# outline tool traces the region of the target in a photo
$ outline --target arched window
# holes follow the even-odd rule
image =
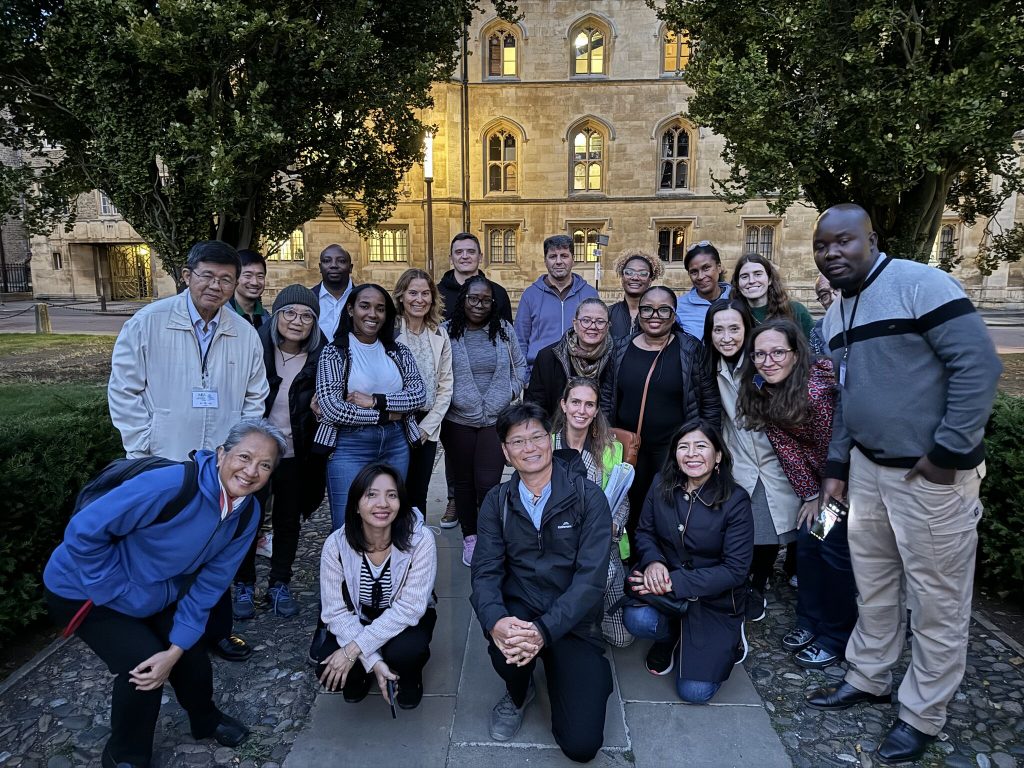
[[[686,126],[677,122],[665,129],[661,135],[659,190],[676,190],[690,188],[689,179],[691,167],[691,136]]]
[[[511,29],[500,27],[493,30],[489,35],[486,42],[487,48],[487,77],[495,78],[502,77],[516,77],[518,73],[518,39]]]
[[[572,190],[577,192],[592,191],[599,191],[603,190],[605,149],[605,135],[595,128],[590,126],[584,126],[572,134],[572,173],[571,186]]]
[[[596,254],[598,247],[598,236],[600,231],[597,227],[580,226],[572,228],[573,252],[575,262],[592,263],[599,261]]]
[[[659,227],[658,232],[658,255],[661,260],[667,263],[682,263],[684,260],[688,229],[687,225],[681,224],[670,224]]]
[[[691,44],[688,31],[678,32],[667,28],[664,37],[663,60],[663,73],[678,73],[684,71],[688,65],[691,53]]]
[[[516,260],[518,225],[496,225],[487,229],[488,254],[488,261],[492,264],[514,264]]]
[[[517,138],[513,133],[505,129],[500,129],[488,134],[486,145],[487,185],[486,189],[487,193],[502,192],[518,192],[518,179]]]
[[[772,262],[774,255],[774,248],[776,237],[776,225],[769,223],[751,224],[746,227],[745,240],[745,253],[757,253]]]
[[[594,24],[588,23],[574,30],[572,37],[573,75],[585,75],[606,74],[607,31]]]
[[[948,270],[952,268],[957,254],[956,249],[956,226],[951,223],[943,223],[933,246],[932,252],[928,264]]]

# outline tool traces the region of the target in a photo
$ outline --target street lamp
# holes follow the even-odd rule
[[[427,272],[434,278],[433,217],[432,204],[433,160],[433,135],[431,131],[427,131],[424,136],[423,145],[424,156],[423,169],[426,192],[426,228],[427,250]]]

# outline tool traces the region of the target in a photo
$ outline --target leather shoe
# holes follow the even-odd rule
[[[891,694],[875,695],[860,690],[844,681],[837,686],[820,688],[807,695],[806,700],[807,705],[813,708],[823,710],[841,710],[860,703],[891,704]]]
[[[220,640],[211,646],[211,650],[220,657],[228,661],[235,662],[239,662],[244,661],[252,655],[253,651],[252,647],[242,638],[233,634]]]
[[[104,748],[101,757],[101,762],[102,768],[137,768],[135,764],[123,761],[118,761],[109,753],[109,742]]]
[[[396,695],[396,702],[399,708],[407,710],[414,709],[421,703],[424,691],[422,682],[417,683],[408,683],[403,686],[400,682]]]
[[[223,713],[221,721],[214,730],[212,736],[220,745],[228,747],[237,747],[247,738],[250,732],[246,726],[236,719]]]
[[[879,762],[888,765],[918,761],[936,737],[922,732],[902,720],[897,719],[896,723],[876,749],[875,754]]]

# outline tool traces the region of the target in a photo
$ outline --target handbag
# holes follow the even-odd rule
[[[631,431],[620,428],[612,428],[611,431],[623,447],[623,461],[635,467],[641,442],[640,435],[645,413],[646,401],[650,382],[657,363],[665,347],[663,347],[658,353],[653,360],[644,385],[641,402],[638,422],[636,432]]]
[[[681,618],[687,613],[691,600],[687,598],[679,598],[670,594],[664,595],[657,595],[652,593],[640,594],[634,590],[634,584],[628,580],[630,574],[626,574],[623,584],[624,593],[626,598],[625,605],[633,607],[638,606],[647,606],[655,608],[658,612],[668,617],[677,619]]]

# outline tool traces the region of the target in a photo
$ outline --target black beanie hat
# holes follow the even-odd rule
[[[316,295],[308,288],[300,284],[293,284],[286,287],[280,291],[275,299],[271,310],[276,313],[280,309],[289,305],[303,305],[309,307],[319,319],[320,308],[319,301]]]

